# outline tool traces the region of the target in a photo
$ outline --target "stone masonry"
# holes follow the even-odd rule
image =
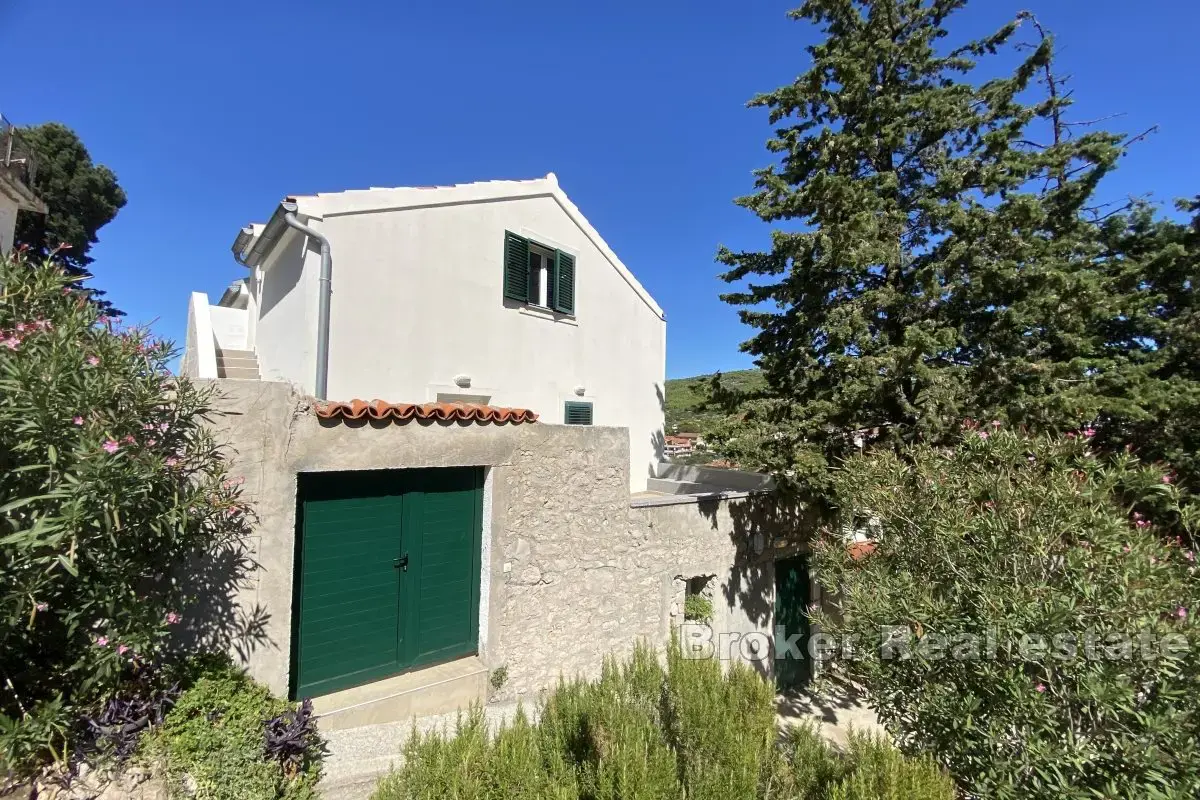
[[[227,442],[234,474],[244,478],[244,494],[257,516],[256,536],[249,546],[257,568],[233,599],[240,622],[229,643],[254,675],[282,695],[288,689],[297,472],[475,465],[486,467],[480,657],[489,670],[505,666],[509,678],[495,699],[529,696],[553,685],[560,675],[597,674],[605,654],[626,652],[640,639],[661,647],[669,638],[672,624],[682,621],[682,585],[693,576],[711,576],[715,632],[771,632],[775,559],[800,550],[808,526],[777,511],[763,494],[730,499],[683,497],[632,505],[628,487],[628,431],[618,428],[526,424],[522,425],[324,422],[308,412],[308,401],[281,382],[217,381],[222,397],[212,423],[217,440]],[[769,659],[758,663],[769,672]]]

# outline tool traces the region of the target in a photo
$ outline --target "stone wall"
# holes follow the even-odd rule
[[[621,428],[544,425],[324,423],[308,412],[308,402],[284,383],[219,381],[221,414],[212,420],[217,437],[229,444],[234,474],[243,477],[245,497],[254,507],[258,522],[250,550],[258,566],[235,599],[242,622],[232,646],[254,675],[282,694],[288,688],[297,472],[476,465],[487,467],[480,657],[489,668],[506,667],[509,678],[499,695],[520,697],[552,685],[560,674],[596,674],[604,654],[626,652],[639,638],[660,645],[668,640],[672,623],[682,621],[682,588],[689,577],[711,575],[715,631],[771,631],[775,557],[794,553],[801,545],[807,526],[777,513],[763,494],[736,499],[670,498],[653,505],[630,507],[628,432]]]

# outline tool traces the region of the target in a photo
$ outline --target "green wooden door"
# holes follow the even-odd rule
[[[805,688],[812,678],[811,661],[808,657],[808,643],[810,628],[806,613],[810,600],[809,566],[807,555],[775,561],[775,609],[776,657],[774,663],[776,685],[779,690],[783,691]],[[801,653],[798,658],[783,643],[796,634],[800,634],[796,649]]]
[[[293,646],[293,696],[300,697],[323,694],[396,674],[411,668],[473,653],[477,649],[482,470],[477,468],[311,473],[299,475],[297,575]]]

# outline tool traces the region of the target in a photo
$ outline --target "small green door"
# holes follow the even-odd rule
[[[777,690],[784,691],[805,688],[812,678],[811,661],[808,656],[808,646],[810,627],[806,612],[811,598],[807,555],[775,561],[775,638],[776,642],[774,667]],[[786,644],[789,639],[796,645],[790,649]]]
[[[293,697],[319,695],[394,675],[414,667],[471,654],[477,650],[482,481],[481,468],[441,468],[437,469],[311,473],[299,475],[297,575],[293,646]]]

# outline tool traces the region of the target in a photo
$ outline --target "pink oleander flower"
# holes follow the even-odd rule
[[[1076,433],[1072,431],[1066,433],[1066,438],[1071,439],[1075,439],[1076,437]]]
[[[1164,484],[1172,484],[1172,477],[1168,474],[1164,474],[1161,478],[1161,482]]]
[[[1002,426],[1002,422],[999,420],[992,420],[991,424],[993,428],[999,428]]]
[[[110,454],[116,453],[119,448],[118,442],[110,438],[103,443],[102,448]]]
[[[1125,554],[1131,552],[1131,547],[1127,544],[1123,546],[1122,550]]]
[[[153,438],[149,438],[146,442],[146,445],[151,447],[157,444],[157,440]]]
[[[979,430],[978,433],[979,438],[985,440],[989,438],[989,433],[984,430]]]
[[[137,440],[131,435],[127,435],[121,439],[122,443],[129,444],[134,444]]]
[[[84,423],[84,419],[81,415],[76,415],[72,421],[74,425],[78,426],[82,426]]]
[[[39,602],[35,604],[35,610],[39,612],[44,612],[48,610],[48,604],[44,602]]]
[[[107,647],[109,643],[108,637],[102,636],[98,636],[95,641],[95,645],[99,647]]]
[[[1082,430],[1081,433],[1085,438],[1091,438],[1095,436],[1096,432],[1094,428],[1088,427]]]
[[[158,429],[160,433],[165,433],[169,428],[169,423],[165,421],[159,424]]]
[[[0,345],[5,346],[14,351],[19,348],[21,341],[18,337],[13,336],[0,341]]]
[[[983,506],[990,509],[995,507],[995,505],[994,501],[990,500],[984,502]]]
[[[1194,551],[1187,551],[1184,557],[1190,562],[1196,562],[1196,556]]]
[[[86,363],[92,366],[96,366],[100,363],[100,359],[96,356],[90,356],[86,359]]]
[[[1176,609],[1175,614],[1177,618],[1182,619],[1186,619],[1188,615],[1188,611],[1185,607],[1181,606]]]
[[[1139,528],[1146,528],[1150,526],[1151,522],[1145,519],[1138,519],[1134,524]]]
[[[17,323],[14,329],[18,332],[24,332],[26,329],[26,325],[23,323]]]
[[[122,644],[117,647],[118,654],[123,655],[131,649],[128,645]]]
[[[1045,693],[1047,689],[1043,683],[1038,683],[1034,689],[1039,693]]]
[[[181,621],[181,617],[178,613],[171,611],[166,616],[166,622],[169,624],[176,624]]]
[[[179,459],[173,456],[167,458],[164,462],[166,466],[170,467],[174,467],[178,465]]]

